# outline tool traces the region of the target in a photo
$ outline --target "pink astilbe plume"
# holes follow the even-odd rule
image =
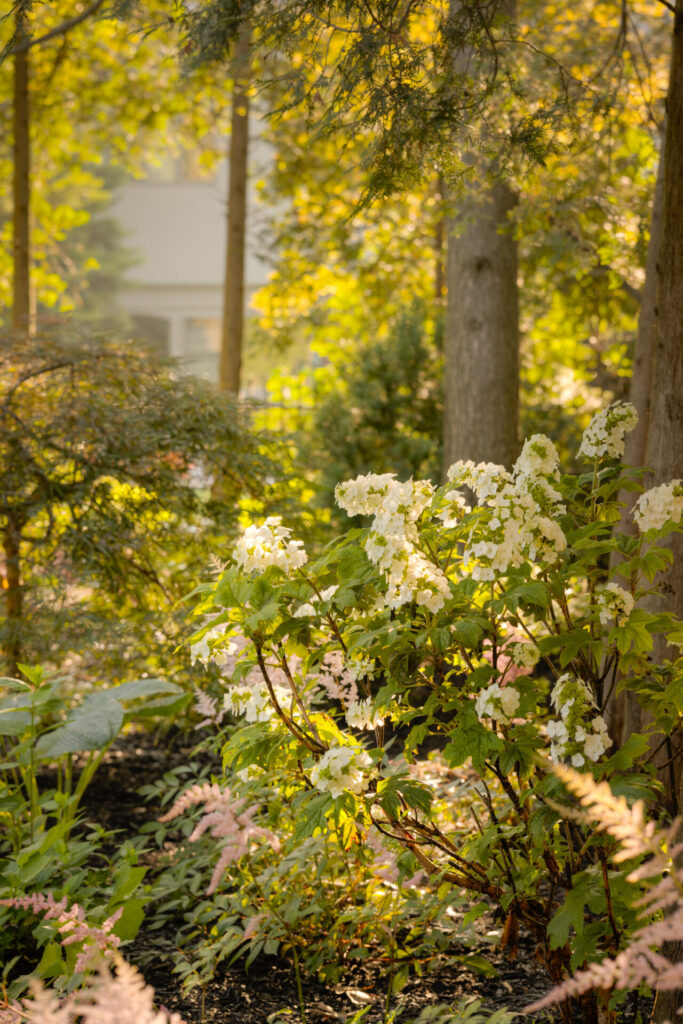
[[[103,963],[86,989],[75,997],[75,1010],[80,1024],[185,1024],[179,1014],[171,1014],[164,1009],[155,1010],[153,1003],[155,993],[153,988],[145,984],[144,979],[136,968],[118,957],[114,976]]]
[[[251,842],[258,837],[268,841],[276,852],[281,848],[277,837],[269,830],[254,823],[252,819],[259,809],[257,804],[244,809],[245,798],[234,798],[228,787],[222,788],[217,784],[201,783],[191,787],[180,796],[169,812],[159,819],[163,824],[176,818],[189,808],[198,804],[204,804],[206,812],[189,837],[190,842],[194,842],[210,828],[213,838],[224,840],[220,856],[213,873],[207,894],[215,892],[227,866],[240,860],[249,850]]]
[[[0,1005],[0,1024],[21,1024],[26,1021],[26,1015],[17,1003],[13,1002],[12,1004],[6,1003]]]
[[[60,943],[64,946],[82,942],[83,948],[77,959],[75,967],[76,972],[84,971],[99,953],[110,957],[118,947],[121,940],[111,931],[123,912],[122,906],[100,926],[91,925],[86,921],[84,909],[77,902],[68,906],[66,896],[56,902],[51,893],[44,894],[36,893],[21,897],[2,899],[0,904],[30,911],[46,920],[54,920],[56,928],[60,935]]]
[[[628,880],[634,882],[658,878],[635,904],[646,914],[664,910],[663,919],[648,922],[634,932],[629,945],[615,956],[590,965],[551,990],[546,996],[526,1007],[524,1012],[532,1012],[592,989],[634,989],[643,983],[662,992],[683,988],[683,962],[673,963],[661,952],[664,942],[683,942],[683,872],[676,867],[676,859],[683,850],[683,845],[675,842],[681,823],[679,818],[666,828],[658,828],[654,822],[646,820],[644,803],[639,801],[631,807],[624,798],[615,796],[606,782],[597,784],[589,774],[578,773],[564,766],[556,766],[555,770],[570,791],[579,797],[582,805],[590,810],[588,815],[580,815],[619,841],[619,848],[613,856],[615,863],[646,855],[650,858],[629,874]]]
[[[116,960],[116,973],[112,974],[108,966],[100,961],[96,975],[88,979],[86,986],[67,997],[60,999],[57,994],[38,983],[33,988],[32,995],[22,1000],[21,1008],[16,1004],[4,1010],[0,1009],[0,1024],[184,1024],[183,1018],[164,1009],[156,1010],[153,1005],[154,989],[146,984],[137,970],[117,955]]]
[[[341,651],[327,652],[318,669],[317,681],[331,699],[337,701],[346,709],[359,699],[358,687],[355,679],[348,671],[344,657]]]

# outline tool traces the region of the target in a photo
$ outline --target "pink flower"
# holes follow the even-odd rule
[[[227,866],[238,861],[249,852],[252,841],[258,837],[268,841],[277,853],[280,848],[279,840],[270,830],[254,823],[252,819],[259,809],[257,804],[244,809],[245,798],[234,798],[228,787],[221,788],[218,784],[201,783],[193,786],[184,792],[174,804],[170,811],[159,819],[162,823],[173,820],[190,807],[204,803],[206,812],[189,837],[190,842],[194,842],[209,829],[214,838],[224,840],[219,858],[206,893],[212,894],[217,888]]]

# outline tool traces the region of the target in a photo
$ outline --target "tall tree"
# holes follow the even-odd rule
[[[518,270],[517,243],[512,233],[509,218],[517,203],[517,196],[506,183],[498,182],[479,193],[470,194],[461,204],[458,216],[448,220],[447,301],[445,344],[444,471],[459,458],[493,462],[511,467],[519,451],[519,381]]]
[[[490,169],[475,153],[468,155],[477,172],[447,223],[447,287],[445,341],[444,474],[455,460],[470,459],[512,466],[518,452],[519,412],[519,320],[517,243],[510,229],[509,216],[517,204],[517,196],[504,180],[484,185]],[[471,48],[453,53],[455,68],[461,68],[473,79],[491,76],[496,50],[476,52]],[[491,36],[501,19],[511,19],[515,6],[507,0],[499,0],[481,13]],[[450,18],[457,16],[459,0],[450,0]]]
[[[238,395],[240,390],[244,323],[245,256],[247,207],[249,128],[249,71],[250,33],[247,25],[243,24],[235,45],[230,144],[229,149],[229,186],[227,220],[227,234],[221,350],[219,368],[219,385],[222,390]]]
[[[29,50],[30,32],[26,13],[20,7],[16,13],[16,20],[13,86],[13,185],[12,189],[13,259],[13,290],[12,294],[13,328],[30,333],[34,328],[35,311],[35,294],[31,284],[30,203],[30,111],[29,88]]]

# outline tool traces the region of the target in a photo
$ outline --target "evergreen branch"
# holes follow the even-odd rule
[[[11,47],[0,55],[0,60],[10,56],[26,52],[35,46],[40,45],[56,37],[65,35],[69,31],[96,13],[103,4],[105,0],[93,0],[90,6],[83,11],[62,23],[46,33],[36,38],[30,38]]]

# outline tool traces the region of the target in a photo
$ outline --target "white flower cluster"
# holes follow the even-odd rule
[[[499,724],[508,724],[515,714],[519,706],[520,698],[518,691],[512,686],[501,687],[498,683],[494,682],[478,694],[475,704],[476,710],[480,719],[491,718]]]
[[[316,616],[316,609],[310,602],[302,605],[293,613],[293,617],[298,618],[304,618]]]
[[[532,643],[514,642],[506,645],[504,651],[516,667],[532,670],[537,664],[540,658],[540,653],[537,647]]]
[[[190,655],[192,664],[199,662],[207,665],[212,661],[223,663],[233,654],[237,651],[237,646],[230,641],[225,645],[219,645],[210,642],[216,641],[223,637],[229,626],[223,623],[206,632],[203,637],[194,643],[190,644]]]
[[[435,517],[441,520],[445,529],[448,529],[458,525],[463,516],[471,511],[470,507],[466,502],[464,497],[458,490],[452,490],[444,493],[443,500],[446,506]]]
[[[369,784],[368,775],[363,771],[371,765],[371,758],[364,750],[350,746],[330,747],[310,771],[311,782],[321,791],[328,792],[335,798],[346,791],[358,794],[363,793]]]
[[[536,434],[526,440],[514,468],[515,474],[531,478],[550,476],[555,478],[559,471],[559,455],[553,443],[544,435]]]
[[[606,409],[599,412],[594,416],[583,435],[578,455],[582,455],[587,459],[596,459],[602,457],[621,458],[625,446],[624,437],[626,433],[634,429],[638,421],[638,413],[632,404],[625,402],[615,402]]]
[[[234,686],[229,689],[224,698],[224,706],[227,711],[236,716],[244,715],[248,723],[269,722],[275,715],[275,710],[272,704],[266,683],[255,683],[251,685]],[[290,696],[287,691],[279,687],[275,687],[274,691],[279,704],[286,702]]]
[[[669,520],[679,524],[683,515],[683,481],[678,479],[653,488],[643,493],[636,501],[633,514],[641,534],[651,530],[660,530]]]
[[[634,597],[617,584],[610,581],[597,595],[597,601],[600,620],[603,625],[609,625],[612,620],[616,620],[618,625],[622,625],[630,614],[634,606]]]
[[[384,720],[382,715],[372,707],[372,701],[369,697],[368,699],[354,701],[348,708],[346,712],[346,721],[351,728],[371,730],[381,726]]]
[[[482,504],[486,498],[495,495],[504,483],[510,481],[512,477],[503,466],[491,463],[482,463],[476,464],[470,460],[460,460],[450,466],[446,478],[457,487],[467,486],[475,492],[479,503]]]
[[[308,560],[302,542],[289,539],[291,530],[281,525],[282,520],[280,516],[268,517],[261,526],[250,525],[235,545],[233,555],[235,563],[247,572],[255,571],[262,572],[270,566],[276,566],[286,573],[301,567]]]
[[[313,617],[319,614],[319,607],[317,608],[321,603],[330,601],[334,594],[338,589],[338,585],[334,585],[321,592],[319,598],[316,596],[312,598],[311,602],[307,602],[302,605],[293,613],[293,617],[298,618]]]
[[[503,467],[488,463],[476,465],[471,462],[457,462],[448,470],[448,479],[459,486],[469,486],[476,492],[479,503],[487,506],[491,513],[487,521],[481,523],[476,535],[471,534],[462,557],[472,578],[483,581],[495,579],[496,575],[522,564],[529,559],[553,562],[566,547],[566,538],[556,518],[566,511],[559,494],[547,477],[557,478],[559,458],[552,440],[538,433],[527,440],[511,475]]]
[[[347,674],[355,681],[366,679],[372,679],[374,676],[374,664],[372,660],[364,658],[354,658],[347,655],[345,659],[345,666]]]
[[[594,715],[588,723],[587,718],[594,709],[593,700],[584,683],[567,673],[558,679],[551,695],[551,701],[560,718],[548,722],[546,728],[547,734],[551,741],[550,754],[552,760],[557,763],[569,756],[573,767],[582,767],[587,759],[594,762],[612,745],[604,719],[599,715]]]
[[[441,609],[450,593],[448,581],[440,569],[432,564],[417,548],[419,538],[417,524],[419,517],[431,503],[434,495],[434,487],[427,481],[396,481],[394,474],[369,474],[338,485],[335,492],[337,503],[351,515],[375,515],[364,547],[369,558],[386,575],[388,586],[384,601],[386,607],[396,608],[415,601],[434,613]]]
[[[318,666],[317,681],[331,699],[338,701],[346,708],[358,699],[357,676],[353,675],[349,668],[349,664],[341,651],[326,652],[322,663]],[[371,664],[368,660],[367,665],[371,669]],[[358,661],[353,664],[362,664]]]

